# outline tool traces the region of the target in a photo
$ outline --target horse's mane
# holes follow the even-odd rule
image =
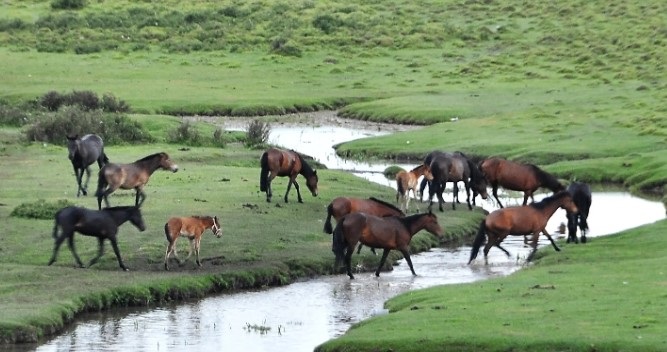
[[[378,199],[374,197],[369,197],[368,199],[379,203],[388,207],[395,210],[401,214],[403,214],[405,213],[394,205],[385,201]]]
[[[419,165],[415,167],[411,170],[411,172],[415,172],[421,168],[427,167],[428,166],[424,164],[420,164],[422,165]]]
[[[532,203],[529,205],[532,207],[539,210],[543,209],[548,205],[562,198],[571,195],[566,191],[561,191],[557,193],[547,197],[538,202]]]
[[[407,227],[405,228],[409,228],[411,224],[417,221],[425,215],[430,214],[428,213],[417,213],[419,214],[415,214],[403,217],[395,217],[402,223]]]
[[[525,164],[529,167],[534,171],[540,183],[545,187],[555,192],[563,190],[564,186],[559,182],[557,178],[543,170],[533,164]]]
[[[159,153],[155,153],[142,158],[136,161],[136,162],[140,162],[149,160],[155,158],[160,155],[165,153],[163,152],[157,152]]]
[[[304,157],[299,153],[293,150],[291,150],[293,153],[299,157],[302,167],[302,173],[305,177],[309,177],[313,175],[315,172],[311,166],[306,162]]]

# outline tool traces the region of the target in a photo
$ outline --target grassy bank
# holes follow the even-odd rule
[[[316,351],[368,351],[385,350],[408,351],[624,351],[664,351],[667,347],[667,316],[664,298],[665,266],[667,258],[662,250],[667,221],[663,220],[654,224],[597,239],[586,245],[568,245],[561,253],[545,249],[536,264],[508,277],[463,285],[449,285],[406,293],[392,299],[386,305],[391,313],[369,319],[353,327],[343,336],[319,346]]]
[[[33,341],[60,330],[79,313],[125,306],[153,306],[169,301],[196,298],[215,293],[289,283],[295,279],[332,273],[333,258],[330,237],[322,232],[328,201],[339,195],[367,197],[372,196],[392,201],[395,191],[338,171],[320,170],[319,197],[304,194],[304,204],[297,204],[295,190],[290,193],[290,203],[266,203],[264,194],[259,192],[259,169],[256,165],[262,150],[248,150],[239,145],[230,145],[225,148],[200,148],[166,144],[134,146],[108,146],[106,151],[110,158],[119,162],[130,162],[155,152],[166,151],[180,167],[178,174],[160,171],[153,174],[146,189],[147,199],[142,210],[148,229],[141,233],[129,224],[121,227],[119,238],[120,251],[130,272],[121,272],[110,247],[97,265],[90,268],[78,269],[66,245],[62,245],[56,264],[46,267],[53,249],[53,219],[20,218],[10,215],[18,206],[35,203],[50,204],[63,201],[90,208],[96,208],[95,197],[76,198],[76,185],[64,145],[5,143],[2,149],[3,168],[0,172],[2,180],[0,215],[6,231],[0,240],[1,263],[5,270],[1,273],[0,308],[4,312],[0,322],[0,340],[6,342]],[[207,233],[202,240],[201,254],[204,268],[196,269],[192,260],[182,267],[172,265],[170,273],[163,270],[163,258],[167,243],[162,226],[171,215],[216,214],[221,219],[224,234],[221,240]],[[451,240],[470,234],[483,214],[465,210],[440,218]],[[76,234],[75,239],[77,251],[86,264],[97,252],[97,240]],[[414,238],[412,251],[419,252],[440,244],[433,236],[420,234]],[[109,198],[113,206],[134,203],[134,191],[117,191]],[[378,259],[367,251],[354,259],[361,268],[375,269]],[[286,190],[285,178],[277,178],[272,186],[278,195]],[[187,247],[185,239],[178,243],[182,255]],[[392,255],[390,263],[400,258],[400,253]],[[5,130],[5,134],[14,135],[18,130]],[[97,186],[93,179],[90,188]]]

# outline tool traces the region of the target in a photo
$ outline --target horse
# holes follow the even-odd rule
[[[503,187],[510,190],[523,191],[524,195],[523,205],[527,204],[528,196],[534,202],[533,194],[538,189],[542,187],[547,188],[555,193],[565,190],[565,187],[559,182],[557,178],[532,164],[528,164],[520,163],[496,157],[483,160],[480,164],[480,169],[489,183],[492,187],[492,193],[501,208],[504,208],[498,197],[497,191],[499,186]]]
[[[380,217],[393,216],[403,217],[405,214],[402,210],[389,203],[373,197],[367,199],[341,196],[334,199],[327,207],[327,216],[325,221],[323,230],[325,233],[332,234],[333,230],[331,220],[332,216],[338,223],[342,217],[350,213],[357,212],[362,212]],[[357,254],[361,250],[362,246],[360,243],[357,250]],[[374,254],[376,249],[372,248]]]
[[[581,243],[587,243],[586,233],[588,230],[588,226],[587,219],[592,201],[592,193],[589,185],[581,182],[572,182],[567,188],[567,190],[571,195],[578,209],[578,212],[567,212],[567,217],[568,237],[566,242],[568,243],[572,242],[579,243],[577,236],[577,227],[579,227],[581,234]]]
[[[376,277],[379,276],[380,270],[384,264],[391,249],[399,250],[405,258],[413,275],[417,276],[410,258],[409,245],[413,236],[423,228],[439,238],[443,238],[443,231],[439,224],[436,215],[432,213],[424,213],[403,217],[390,216],[386,217],[380,217],[364,213],[357,212],[346,215],[338,222],[333,232],[332,245],[335,256],[335,267],[339,267],[341,260],[345,261],[346,270],[350,279],[354,279],[351,269],[351,257],[358,242],[371,247],[384,249],[380,263],[375,273]]]
[[[187,237],[190,243],[189,252],[185,262],[189,259],[194,251],[196,258],[196,266],[201,267],[202,265],[199,258],[200,244],[201,238],[206,229],[210,229],[213,234],[219,238],[222,236],[222,228],[217,216],[200,216],[195,215],[188,217],[171,217],[165,224],[164,228],[167,239],[169,243],[166,251],[164,263],[165,270],[169,270],[168,259],[172,253],[181,266],[182,262],[178,257],[176,247],[176,240],[182,235]]]
[[[172,162],[167,153],[161,152],[147,156],[132,163],[124,164],[109,163],[103,166],[99,172],[97,194],[98,209],[101,209],[101,203],[103,198],[107,207],[109,207],[108,195],[112,193],[119,188],[124,189],[135,189],[136,193],[135,200],[135,206],[141,206],[146,197],[143,188],[147,183],[151,175],[158,169],[169,170],[173,172],[178,172],[178,165]]]
[[[446,182],[453,182],[453,192],[452,209],[456,210],[456,203],[460,203],[458,193],[459,193],[458,182],[463,182],[466,193],[466,200],[469,210],[473,209],[470,198],[470,191],[474,189],[473,201],[477,194],[481,195],[483,199],[487,199],[487,184],[486,180],[479,171],[476,165],[461,152],[448,153],[438,152],[432,155],[430,166],[435,180],[437,173],[439,182],[433,188],[429,187],[429,208],[432,207],[432,195],[437,192],[439,203],[439,210],[443,211],[442,204],[444,201],[442,197],[445,188]]]
[[[109,160],[104,151],[104,146],[102,138],[95,134],[87,134],[80,138],[76,135],[72,136],[66,136],[68,143],[68,157],[72,164],[78,186],[77,197],[82,194],[86,196],[91,173],[90,166],[96,161],[100,170]],[[82,182],[84,171],[87,177],[82,187]]]
[[[402,170],[397,173],[395,177],[397,185],[396,201],[401,205],[401,211],[408,212],[409,194],[410,190],[412,190],[413,195],[417,197],[417,186],[419,178],[423,176],[425,180],[432,180],[433,178],[429,166],[422,164],[409,171]],[[417,211],[419,211],[419,207],[417,204]]]
[[[299,203],[303,203],[296,177],[300,174],[306,179],[306,185],[315,198],[318,193],[317,185],[318,183],[318,175],[299,153],[292,150],[283,150],[276,148],[270,148],[263,153],[260,160],[261,167],[260,178],[260,192],[266,192],[266,198],[267,202],[271,202],[272,193],[271,182],[277,176],[290,178],[284,198],[286,204],[288,201],[288,195],[293,184],[297,192]]]
[[[488,265],[487,255],[491,247],[496,246],[510,257],[510,253],[499,244],[509,235],[520,236],[532,235],[532,251],[526,260],[530,261],[537,249],[537,243],[540,233],[544,233],[556,251],[561,251],[545,228],[549,219],[558,208],[562,208],[569,212],[577,213],[578,209],[571,196],[567,191],[561,191],[536,203],[528,205],[509,207],[496,210],[487,215],[485,219],[481,221],[477,234],[473,242],[469,264],[476,258],[480,248],[487,236],[488,238],[484,251],[485,261]]]
[[[103,254],[104,250],[104,240],[109,239],[120,267],[125,271],[129,270],[123,263],[117,242],[118,227],[129,220],[139,231],[144,231],[146,227],[139,207],[135,206],[125,206],[111,207],[100,210],[94,210],[73,206],[68,206],[56,212],[53,233],[53,237],[55,240],[55,245],[52,256],[48,264],[50,266],[55,262],[60,245],[67,239],[69,248],[80,268],[84,266],[76,252],[74,242],[74,233],[78,232],[83,235],[97,237],[99,246],[98,254],[90,261],[89,266],[95,264]],[[58,235],[59,228],[63,231]]]

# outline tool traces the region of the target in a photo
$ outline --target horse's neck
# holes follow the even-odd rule
[[[135,163],[141,166],[141,168],[145,168],[151,174],[155,172],[160,166],[159,160],[155,159],[151,159],[147,160],[142,160]]]

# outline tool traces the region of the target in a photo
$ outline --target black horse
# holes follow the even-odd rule
[[[581,182],[573,182],[568,186],[567,190],[572,196],[574,202],[578,209],[577,213],[567,212],[568,228],[568,234],[567,243],[572,242],[579,243],[577,236],[577,227],[579,227],[581,234],[581,243],[587,243],[586,233],[588,230],[587,218],[589,214],[589,210],[592,202],[592,194],[589,185]]]
[[[446,152],[435,151],[427,155],[423,163],[429,166],[433,177],[429,186],[429,210],[432,206],[432,199],[433,195],[437,195],[439,203],[439,210],[443,211],[442,205],[444,201],[442,197],[447,182],[453,182],[453,196],[452,209],[455,209],[456,203],[460,203],[458,196],[459,191],[458,182],[463,182],[466,190],[466,201],[469,209],[472,210],[472,204],[474,204],[474,199],[479,193],[483,199],[487,199],[487,182],[475,164],[464,154],[458,151],[450,153]],[[425,179],[420,186],[422,194],[426,184]],[[471,205],[470,196],[470,190],[473,190],[473,200]]]
[[[72,136],[67,136],[68,144],[68,156],[72,164],[78,186],[77,197],[81,195],[87,195],[87,188],[91,173],[90,166],[96,161],[100,169],[110,161],[104,152],[104,145],[101,137],[94,134],[87,134],[80,138],[76,135]],[[87,176],[84,184],[82,187],[82,179],[85,170]]]
[[[129,270],[124,264],[121,258],[117,243],[117,235],[119,226],[129,220],[129,221],[142,232],[146,229],[140,209],[135,206],[123,206],[106,208],[102,210],[92,210],[73,206],[69,206],[61,209],[56,213],[53,231],[53,236],[55,240],[55,245],[52,256],[48,264],[49,265],[53,264],[56,260],[58,250],[63,241],[67,239],[69,247],[77,263],[80,267],[84,266],[75,250],[74,241],[74,233],[77,232],[87,236],[94,236],[98,238],[99,248],[98,254],[90,262],[89,266],[95,264],[103,254],[103,248],[104,240],[108,238],[111,243],[120,266],[125,271]],[[62,230],[61,234],[57,235],[59,226]]]

